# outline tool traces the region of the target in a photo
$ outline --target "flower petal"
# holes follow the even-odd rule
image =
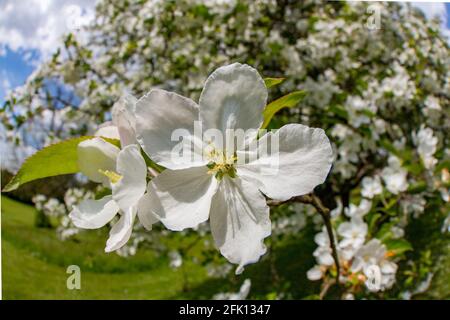
[[[137,144],[135,129],[136,126],[135,111],[137,99],[130,94],[126,94],[119,99],[114,105],[112,109],[112,122],[118,129],[122,147],[126,146],[130,144]]]
[[[217,129],[226,132],[226,129],[241,129],[245,130],[252,129],[254,130],[259,129],[263,121],[262,113],[267,101],[267,89],[262,79],[257,70],[247,65],[243,65],[238,63],[234,63],[217,69],[207,79],[199,101],[200,109],[200,118],[203,123],[205,130],[210,129]]]
[[[104,122],[95,133],[94,135],[98,137],[103,137],[113,139],[120,139],[118,128],[110,122]]]
[[[298,124],[290,124],[284,126],[274,133],[270,132],[255,142],[250,147],[250,151],[238,152],[238,159],[237,174],[244,177],[250,177],[259,181],[261,191],[271,198],[284,201],[292,197],[309,193],[318,185],[324,182],[331,168],[333,158],[331,145],[323,129],[311,128]],[[251,150],[257,150],[258,157],[243,164],[239,164],[240,159],[248,159],[255,155],[255,151]],[[275,148],[278,142],[278,150],[270,150]]]
[[[161,221],[168,229],[178,231],[188,228],[192,228],[208,219],[212,198],[217,189],[217,181],[214,176],[207,174],[207,167],[196,167],[192,168],[179,170],[166,170],[153,179],[148,192],[150,196],[148,205],[155,214],[159,217]]]
[[[263,239],[271,234],[271,224],[269,216],[269,208],[264,197],[259,191],[255,185],[245,180],[237,178],[233,179],[225,176],[221,182],[219,189],[213,199],[211,207],[210,221],[212,234],[214,238],[216,245],[220,250],[223,256],[227,258],[231,263],[239,264],[235,274],[242,273],[244,265],[256,262],[266,251]]]
[[[76,227],[86,229],[96,229],[102,227],[112,220],[119,210],[119,208],[111,196],[106,196],[101,199],[97,200],[90,200],[90,199],[82,201],[78,206],[74,206],[69,216]]]
[[[106,186],[109,186],[109,180],[106,176],[99,172],[99,170],[103,170],[116,171],[116,159],[120,149],[100,138],[92,138],[94,139],[85,140],[78,144],[77,153],[79,170],[91,180],[95,182],[102,183]]]
[[[174,93],[159,89],[153,89],[146,95],[139,100],[136,105],[136,124],[137,138],[143,149],[152,160],[161,165],[170,169],[178,169],[191,167],[195,165],[190,161],[174,161],[177,155],[174,149],[180,142],[180,137],[194,136],[194,122],[198,120],[198,105],[193,101]],[[200,165],[204,164],[200,156]],[[202,151],[202,147],[198,150]]]
[[[152,230],[152,226],[153,224],[158,222],[159,220],[158,216],[157,216],[153,213],[151,203],[152,205],[152,200],[150,195],[151,194],[147,193],[139,200],[138,204],[137,213],[139,220],[144,227],[148,230]]]
[[[136,207],[132,207],[125,212],[123,212],[120,218],[116,224],[111,228],[110,232],[110,236],[106,243],[105,252],[111,252],[121,248],[129,239],[132,233],[134,220],[136,215]]]
[[[140,149],[136,144],[127,146],[119,152],[117,159],[117,171],[122,177],[118,182],[112,184],[112,188],[113,198],[117,203],[122,211],[128,211],[132,206],[136,206],[139,200],[145,193],[147,182],[146,184],[147,166],[141,154]]]

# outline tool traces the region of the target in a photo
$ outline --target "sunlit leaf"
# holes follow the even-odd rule
[[[264,81],[267,88],[270,88],[277,85],[282,84],[280,83],[284,82],[285,78],[264,78]]]
[[[261,129],[266,128],[275,114],[284,108],[290,108],[296,106],[307,94],[303,91],[295,91],[284,96],[274,101],[267,105],[263,112],[264,121]]]
[[[397,255],[401,254],[407,251],[409,251],[413,249],[411,244],[406,240],[402,239],[392,239],[394,240],[389,240],[385,241],[385,244],[387,248],[392,254]]]
[[[79,143],[85,140],[95,138],[91,136],[83,136],[56,143],[46,147],[27,158],[17,173],[5,187],[3,191],[6,192],[12,191],[24,184],[38,179],[60,175],[77,173],[79,171],[77,157],[77,147]],[[121,143],[116,139],[102,138],[118,147]]]

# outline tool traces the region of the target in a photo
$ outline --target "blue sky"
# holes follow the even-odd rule
[[[27,78],[33,71],[40,60],[50,56],[57,49],[61,33],[71,31],[72,27],[88,23],[92,19],[95,1],[87,0],[24,0],[18,1],[0,0],[0,56],[0,103],[2,105],[7,91],[23,84]],[[428,16],[437,13],[446,14],[450,18],[450,3],[443,4],[428,3],[417,5],[425,10]],[[450,19],[446,19],[447,31],[450,31]],[[72,25],[68,25],[67,21],[73,21]]]
[[[3,100],[7,90],[14,88],[23,84],[26,79],[33,71],[36,67],[27,59],[31,54],[31,57],[36,58],[39,56],[39,52],[36,49],[32,50],[25,50],[21,49],[17,51],[13,51],[9,48],[5,48],[5,54],[0,57],[0,77],[1,81],[0,88],[0,104],[2,100]]]
[[[450,3],[446,3],[445,5],[446,7],[447,17],[450,17]],[[447,24],[446,24],[448,29],[450,29],[450,19],[447,19]]]

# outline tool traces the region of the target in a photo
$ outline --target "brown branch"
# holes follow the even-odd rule
[[[284,201],[268,200],[267,203],[270,206],[276,206],[287,203],[300,203],[309,204],[315,207],[317,211],[322,217],[329,237],[332,254],[336,268],[336,283],[339,284],[340,268],[339,259],[332,227],[331,223],[330,210],[324,206],[319,197],[312,193],[310,194],[294,197],[288,200]]]
[[[319,295],[320,300],[324,300],[323,299],[332,285],[336,283],[336,280],[328,280],[330,281],[326,281],[323,286]]]

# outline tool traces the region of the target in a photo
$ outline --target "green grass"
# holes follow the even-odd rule
[[[222,292],[237,291],[246,277],[252,279],[251,299],[262,299],[274,297],[274,293],[290,292],[285,298],[301,299],[316,296],[320,290],[319,283],[306,280],[306,271],[314,264],[312,253],[315,248],[313,237],[315,232],[310,224],[297,235],[287,237],[281,241],[272,244],[272,249],[258,263],[248,266],[241,276],[230,275],[227,279],[217,279],[209,278],[204,267],[185,259],[184,269],[173,270],[168,266],[169,262],[168,257],[156,255],[151,249],[139,249],[135,256],[127,258],[103,252],[108,231],[103,229],[81,232],[75,240],[60,241],[54,229],[37,228],[33,225],[36,214],[35,208],[2,196],[2,253],[3,299],[205,299],[210,299],[215,293]],[[450,298],[449,278],[450,262],[450,245],[449,237],[440,233],[440,221],[433,215],[423,215],[423,218],[412,223],[410,232],[415,250],[410,258],[414,258],[421,250],[432,249],[436,256],[436,272],[430,291],[416,298],[446,299]],[[68,275],[66,271],[69,265],[78,265],[81,270],[81,290],[67,290],[66,283]],[[177,236],[172,232],[165,243],[168,247],[191,243],[193,239]],[[198,255],[202,249],[201,244],[192,250],[191,255]],[[216,251],[213,259],[224,259]],[[187,275],[189,286],[184,286]],[[271,239],[266,240],[270,247]]]
[[[77,236],[77,241],[70,240],[64,241],[59,240],[54,229],[37,228],[33,225],[36,214],[35,208],[2,196],[2,245],[3,299],[180,299],[184,298],[195,299],[209,299],[217,292],[237,291],[245,278],[252,278],[252,298],[265,298],[280,290],[280,284],[288,285],[295,296],[305,296],[317,291],[318,287],[306,279],[306,271],[313,263],[311,254],[315,246],[311,239],[314,233],[311,229],[304,233],[306,241],[286,241],[276,246],[274,250],[257,264],[247,267],[242,276],[231,275],[229,279],[217,279],[209,278],[204,267],[188,262],[184,267],[184,272],[180,269],[174,270],[168,267],[168,258],[158,256],[148,249],[140,249],[135,256],[128,258],[121,257],[116,254],[105,254],[104,248],[108,230],[92,230],[84,232]],[[81,270],[81,290],[67,290],[66,285],[67,275],[66,270],[69,265],[78,265]],[[182,238],[170,237],[167,245],[179,241],[189,241]],[[278,270],[278,282],[273,280],[274,270]],[[188,288],[183,286],[186,275],[188,276]],[[200,245],[193,253],[202,249]],[[215,260],[221,256],[216,252]]]
[[[157,258],[150,250],[141,250],[132,258],[123,258],[114,253],[108,254],[104,253],[104,247],[107,235],[105,230],[85,232],[81,234],[79,242],[58,240],[55,230],[35,228],[34,223],[36,212],[33,208],[2,196],[2,251],[3,299],[164,299],[182,296],[182,273],[168,267],[167,258]],[[81,269],[81,290],[68,290],[66,286],[67,275],[66,270],[68,265],[78,265]],[[186,266],[191,285],[195,286],[206,278],[206,272],[201,268],[193,264]]]

